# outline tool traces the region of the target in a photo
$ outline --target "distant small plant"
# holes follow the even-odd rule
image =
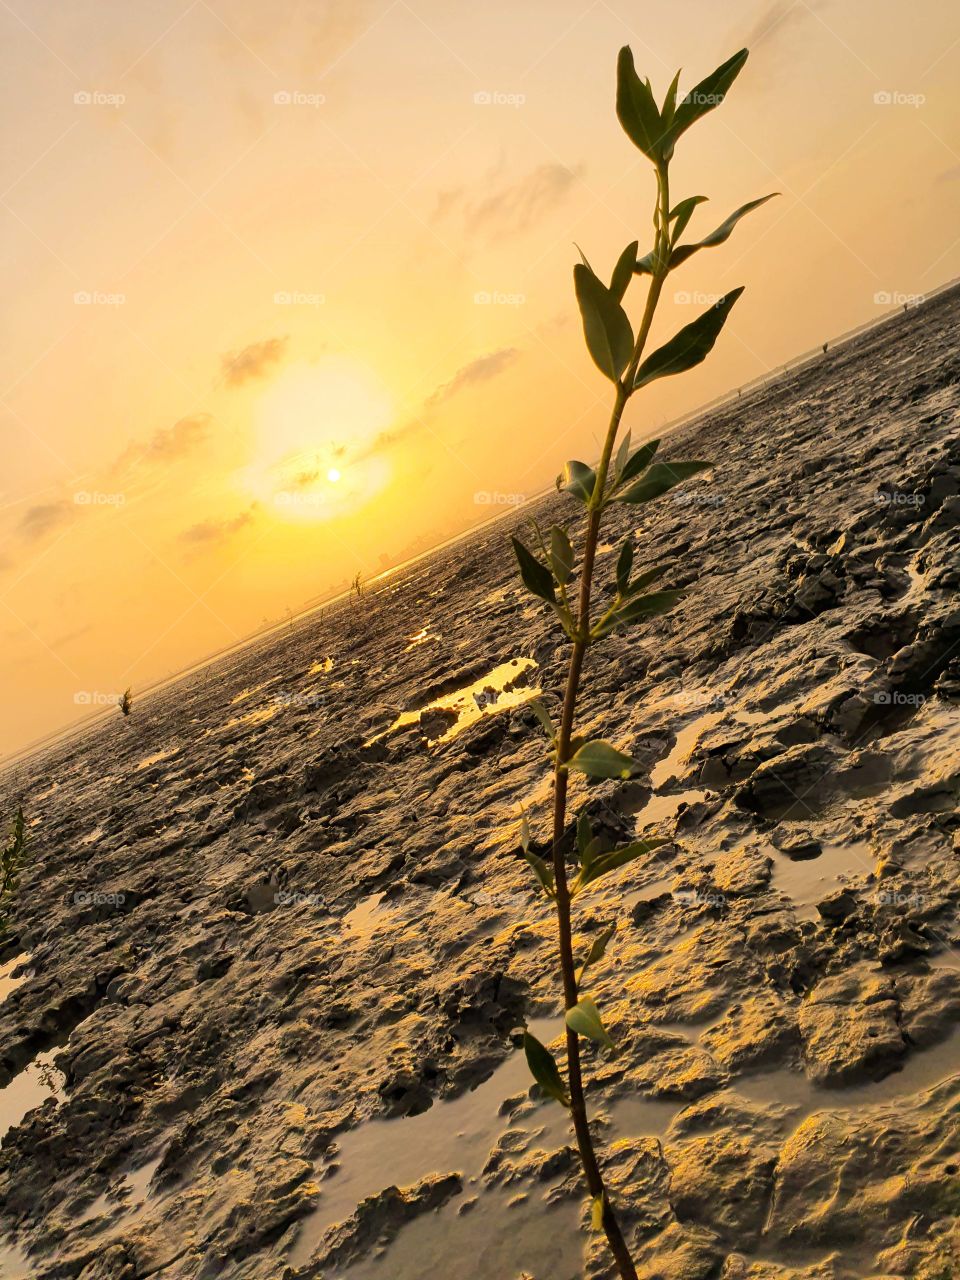
[[[7,930],[9,916],[16,893],[19,887],[20,874],[26,860],[26,839],[24,817],[22,808],[18,808],[7,844],[0,853],[0,940]]]
[[[556,905],[560,976],[566,1013],[566,1077],[551,1052],[528,1032],[523,1039],[528,1065],[544,1093],[569,1108],[592,1205],[593,1229],[604,1231],[622,1280],[636,1280],[637,1273],[604,1180],[589,1127],[582,1075],[580,1038],[614,1049],[596,1001],[584,991],[584,975],[601,962],[617,927],[615,921],[602,929],[578,967],[574,954],[571,901],[599,880],[667,842],[653,837],[610,849],[593,830],[589,815],[582,811],[568,841],[566,837],[568,787],[572,772],[596,779],[629,778],[637,770],[633,759],[609,742],[574,736],[574,721],[586,651],[613,632],[669,611],[685,593],[680,590],[647,590],[665,570],[650,566],[634,573],[634,541],[628,534],[618,555],[611,591],[596,617],[591,616],[594,569],[603,514],[613,504],[644,505],[711,465],[707,461],[655,462],[658,439],[632,450],[630,432],[616,445],[625,406],[634,393],[659,378],[681,373],[701,363],[711,350],[743,288],[732,289],[664,345],[643,355],[667,275],[700,250],[725,243],[741,217],[773,197],[768,195],[741,206],[703,240],[679,242],[703,196],[691,196],[671,205],[669,167],[677,141],[694,123],[720,104],[748,58],[746,49],[734,55],[677,102],[678,72],[658,108],[649,81],[638,78],[630,48],[620,50],[617,72],[617,116],[630,139],[653,164],[657,180],[653,248],[641,258],[637,240],[623,249],[607,286],[584,259],[574,267],[574,285],[589,355],[616,390],[600,461],[594,469],[581,461],[568,461],[557,484],[584,508],[587,519],[581,553],[576,554],[566,527],[554,526],[545,537],[537,528],[535,552],[514,537],[513,543],[524,585],[553,609],[572,646],[559,726],[540,702],[532,704],[549,740],[555,787],[549,862],[535,853],[526,815],[521,824],[521,846],[544,894]],[[648,292],[636,335],[621,302],[635,276],[649,277]],[[578,860],[575,876],[568,880],[567,846]],[[577,604],[573,604],[574,582],[579,572]]]
[[[124,717],[130,716],[133,703],[131,688],[127,688],[118,701],[118,707]]]
[[[362,598],[363,585],[362,584],[360,571],[358,571],[352,580],[350,586],[351,591],[355,596],[358,601]]]

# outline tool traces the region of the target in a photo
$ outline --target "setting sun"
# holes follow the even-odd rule
[[[245,485],[256,499],[287,520],[324,520],[356,510],[383,488],[391,474],[377,442],[393,420],[392,404],[380,382],[365,365],[340,357],[327,357],[316,363],[289,366],[264,393],[254,407],[253,457],[245,476]]]

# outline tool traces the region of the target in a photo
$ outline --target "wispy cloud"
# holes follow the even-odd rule
[[[180,534],[180,541],[196,546],[217,544],[227,541],[253,522],[256,511],[256,503],[252,506],[232,517],[220,519],[211,519],[199,522],[189,527]]]
[[[33,505],[24,512],[16,527],[16,533],[26,542],[36,542],[55,530],[72,521],[76,513],[74,504],[64,499],[53,502]]]
[[[490,182],[485,182],[485,194],[474,199],[467,188],[462,187],[440,192],[433,216],[438,220],[459,213],[468,234],[491,235],[519,234],[538,224],[566,200],[583,176],[586,166],[580,165],[572,169],[557,163],[545,163],[520,178],[490,190]]]
[[[289,341],[288,337],[274,337],[248,345],[239,351],[224,355],[221,359],[222,375],[227,386],[235,387],[261,377],[284,358]]]
[[[466,389],[493,379],[516,360],[520,353],[518,349],[513,347],[505,347],[475,358],[459,368],[449,380],[437,387],[425,402],[425,408],[434,408],[445,403]]]
[[[132,464],[162,465],[174,463],[191,453],[209,438],[213,420],[209,413],[199,413],[181,418],[170,427],[159,428],[145,441],[135,441],[128,446],[112,466],[114,471],[124,468]]]

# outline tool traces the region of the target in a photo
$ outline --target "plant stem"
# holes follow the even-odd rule
[[[569,756],[575,711],[590,628],[590,609],[593,572],[602,518],[604,493],[612,454],[626,403],[632,393],[633,382],[647,339],[666,274],[666,262],[659,264],[652,279],[631,363],[617,386],[617,394],[596,475],[584,546],[577,619],[577,636],[571,653],[556,750],[552,851],[557,908],[560,962],[566,1010],[572,1008],[579,998],[572,942],[570,899],[562,842],[565,827],[568,775],[565,765]],[[602,1198],[602,1225],[622,1280],[637,1280],[637,1273],[615,1213],[607,1195],[590,1130],[583,1085],[578,1034],[566,1028],[567,1065],[571,1112],[581,1161],[592,1199]],[[668,196],[665,170],[659,173],[659,209],[658,251],[669,245]]]

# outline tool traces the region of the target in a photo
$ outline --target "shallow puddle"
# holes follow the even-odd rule
[[[850,882],[861,880],[874,870],[875,858],[869,843],[862,841],[853,841],[845,845],[824,845],[822,854],[815,859],[795,861],[774,850],[774,863],[771,882],[772,888],[788,896],[793,903],[798,917],[816,920],[820,918],[815,904]]]
[[[448,1274],[453,1258],[470,1257],[469,1274],[516,1276],[526,1268],[534,1274],[574,1280],[581,1275],[582,1234],[579,1223],[579,1199],[560,1206],[545,1206],[526,1178],[511,1187],[487,1188],[480,1173],[502,1133],[523,1130],[529,1137],[529,1150],[553,1151],[573,1141],[567,1112],[556,1104],[541,1101],[530,1113],[510,1121],[503,1103],[524,1098],[532,1083],[523,1050],[515,1050],[482,1085],[452,1102],[439,1102],[420,1115],[402,1119],[372,1121],[338,1138],[337,1171],[321,1182],[321,1204],[304,1222],[287,1261],[296,1268],[308,1262],[330,1226],[349,1217],[360,1202],[390,1186],[410,1186],[432,1173],[460,1172],[464,1190],[439,1210],[410,1221],[380,1256],[367,1258],[343,1273],[353,1280],[379,1276],[393,1280],[415,1280]],[[607,1110],[610,1132],[616,1138],[662,1135],[684,1102],[649,1099],[638,1094],[619,1098]],[[543,1018],[531,1021],[530,1032],[553,1047],[564,1026],[560,1018]]]
[[[145,1164],[124,1174],[120,1183],[97,1197],[78,1217],[78,1222],[87,1222],[97,1218],[135,1211],[144,1204],[148,1196],[149,1183],[162,1158],[161,1154]]]
[[[354,908],[342,917],[342,924],[353,937],[361,939],[369,938],[378,928],[389,920],[390,912],[380,905],[384,896],[383,892],[376,892],[361,899]]]
[[[522,1274],[559,1280],[581,1280],[584,1236],[579,1224],[579,1202],[575,1200],[555,1205],[546,1204],[541,1193],[526,1194],[515,1189],[500,1189],[475,1196],[475,1188],[465,1185],[464,1192],[433,1213],[424,1215],[405,1225],[394,1242],[377,1257],[369,1257],[343,1272],[329,1271],[329,1277],[343,1276],[345,1280],[425,1280],[429,1277],[517,1277]]]
[[[30,957],[25,953],[20,953],[0,965],[0,1004],[11,993],[29,979],[30,971],[25,967]]]
[[[0,1280],[28,1280],[32,1276],[36,1274],[27,1255],[11,1240],[5,1243],[0,1241]]]
[[[764,1104],[777,1104],[799,1109],[798,1120],[820,1111],[850,1111],[920,1093],[949,1078],[960,1075],[960,1029],[955,1029],[950,1036],[934,1047],[909,1052],[901,1067],[877,1081],[843,1088],[826,1088],[815,1085],[802,1073],[785,1068],[737,1079],[731,1087],[747,1099]]]
[[[339,1136],[338,1170],[322,1182],[319,1207],[305,1219],[287,1262],[300,1267],[310,1259],[329,1227],[349,1217],[362,1200],[390,1186],[409,1187],[431,1173],[460,1172],[464,1177],[464,1198],[468,1195],[468,1178],[476,1180],[500,1132],[510,1126],[499,1110],[503,1100],[526,1093],[532,1082],[523,1052],[515,1049],[487,1080],[470,1092],[450,1102],[438,1102],[420,1115],[399,1119],[373,1120]],[[536,1143],[548,1150],[564,1141],[568,1128],[567,1113],[559,1106],[545,1102],[519,1124],[544,1136]],[[553,1039],[562,1028],[560,1018],[531,1021],[529,1030],[545,1043]],[[408,1272],[390,1271],[391,1276],[399,1280]],[[423,1270],[410,1273],[411,1278],[423,1276]]]
[[[412,711],[401,713],[386,730],[369,741],[374,742],[403,728],[420,723],[422,718],[429,720],[429,713],[435,712],[439,721],[447,726],[433,737],[429,736],[430,730],[426,729],[428,747],[449,741],[486,716],[523,705],[540,693],[539,687],[518,682],[524,674],[538,666],[531,658],[518,658],[499,665],[477,681],[436,699]]]
[[[53,1059],[59,1048],[55,1046],[37,1057],[0,1090],[0,1147],[7,1132],[19,1124],[28,1113],[52,1096],[61,1101],[65,1095],[66,1078],[53,1064]]]

